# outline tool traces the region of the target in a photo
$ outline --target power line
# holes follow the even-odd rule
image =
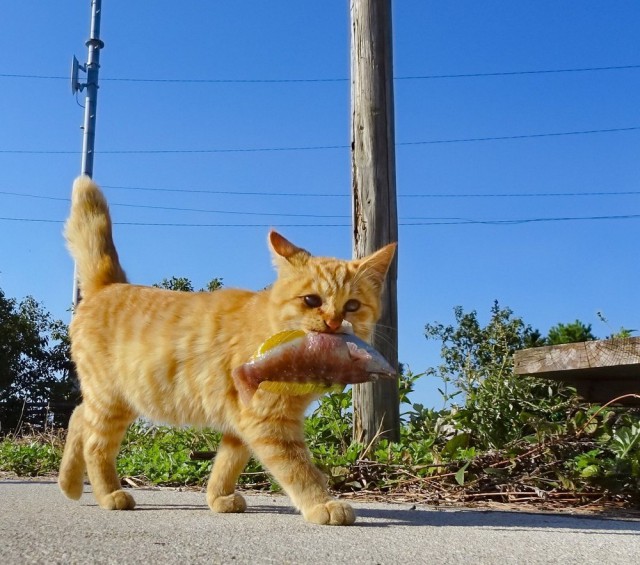
[[[126,204],[120,203],[112,203],[111,206],[138,208],[172,211],[184,211],[202,213],[210,213],[230,215],[266,216],[321,218],[350,218],[350,215],[327,215],[321,214],[287,213],[254,212],[242,211],[218,210],[176,207],[149,205]]]
[[[242,224],[200,223],[146,222],[113,222],[113,225],[120,226],[138,226],[161,227],[256,227],[262,227],[266,228],[275,227],[347,227],[351,224],[329,224],[325,223],[311,224],[277,224],[267,223],[263,224],[253,223]],[[33,223],[47,223],[64,224],[66,220],[29,218],[0,217],[0,221],[26,222]]]
[[[624,215],[592,216],[575,216],[536,218],[489,220],[463,220],[428,222],[402,223],[399,225],[408,226],[445,225],[518,225],[532,223],[557,222],[574,221],[588,221],[617,220],[640,219],[640,214],[626,214]]]
[[[593,216],[574,216],[539,218],[480,220],[458,218],[432,218],[427,221],[406,222],[402,221],[398,225],[407,227],[416,226],[463,225],[495,225],[502,226],[535,223],[576,221],[592,221],[640,219],[640,214],[627,214],[623,215]],[[351,227],[350,223],[337,223],[329,224],[325,223],[315,224],[260,224],[256,223],[248,224],[226,223],[228,224],[161,222],[114,222],[114,225],[129,226],[174,227],[232,227],[236,228],[251,227]],[[0,221],[53,223],[62,224],[65,220],[28,218],[0,217]]]
[[[394,77],[394,80],[414,80],[437,79],[468,78],[493,77],[527,75],[552,74],[572,73],[601,71],[622,70],[639,69],[640,65],[624,65],[622,66],[587,67],[577,68],[551,69],[532,70],[473,73],[445,74],[405,76]]]
[[[332,218],[350,218],[350,215],[336,215],[314,214],[274,212],[276,213],[264,212],[236,211],[228,210],[219,210],[177,207],[149,205],[144,205],[117,203],[112,203],[113,206],[171,211],[182,211],[202,213],[210,213],[228,215],[255,216],[281,217]]]
[[[542,198],[565,197],[573,198],[582,197],[633,196],[640,195],[640,191],[600,191],[596,192],[552,192],[496,193],[421,193],[399,194],[398,198],[423,198],[446,199],[477,198]],[[103,188],[143,191],[178,193],[189,193],[219,195],[272,197],[350,197],[349,193],[306,193],[284,192],[226,191],[199,189],[177,188],[141,187],[101,184]],[[312,214],[286,214],[254,212],[242,212],[234,211],[149,205],[111,202],[110,206],[116,206],[165,210],[209,213],[287,216],[287,215],[303,217],[331,217],[342,218],[350,216],[341,215],[319,216]],[[70,198],[56,197],[51,196],[0,190],[0,195],[4,195],[65,202],[70,202]]]
[[[229,215],[254,216],[289,217],[330,218],[350,218],[350,215],[334,215],[275,212],[276,213],[264,212],[238,211],[194,208],[167,206],[151,205],[110,202],[110,207],[122,207],[146,209],[169,211],[181,211],[201,213],[209,213]],[[56,197],[30,194],[6,191],[0,191],[0,195],[5,195],[47,200],[66,202],[70,202],[71,198]]]
[[[584,130],[564,132],[551,132],[535,134],[525,134],[505,136],[482,137],[474,138],[462,138],[446,140],[417,141],[413,142],[405,142],[397,143],[396,146],[409,146],[433,144],[494,141],[540,138],[548,137],[569,136],[603,133],[626,132],[640,130],[640,126],[631,126],[633,127],[618,128],[600,129]]]
[[[5,195],[12,196],[25,197],[30,198],[47,200],[58,201],[70,202],[72,200],[69,198],[55,197],[43,195],[39,195],[23,193],[8,191],[0,191],[0,194]]]
[[[449,198],[535,198],[558,197],[591,197],[640,195],[640,191],[600,191],[598,192],[562,192],[552,193],[546,192],[542,193],[479,193],[437,194],[433,193],[429,194],[412,194],[398,195],[399,197],[410,198],[440,198],[444,199]]]
[[[101,184],[102,188],[138,191],[169,192],[172,193],[190,193],[201,194],[224,195],[261,196],[294,197],[350,197],[349,193],[310,193],[278,192],[241,191],[221,190],[204,189],[172,188],[150,187],[113,185]]]
[[[164,78],[116,77],[100,77],[104,81],[137,83],[194,84],[267,84],[308,83],[340,83],[349,81],[349,78],[342,77],[310,78],[253,79],[218,79]],[[553,69],[465,73],[435,74],[396,76],[394,80],[401,81],[469,78],[517,76],[526,75],[558,74],[639,69],[640,65],[618,65],[614,66],[588,67]],[[0,78],[52,80],[69,80],[67,76],[26,74],[0,73]]]
[[[60,224],[64,223],[64,220],[47,219],[27,218],[0,217],[0,221],[26,222],[41,223],[53,223]]]
[[[456,198],[497,198],[550,197],[588,197],[640,195],[640,191],[600,191],[594,192],[519,193],[418,193],[398,194],[398,198],[433,198],[437,199]],[[205,189],[177,188],[151,187],[100,184],[103,188],[139,191],[206,194],[217,195],[280,197],[319,197],[324,198],[331,197],[350,198],[351,194],[347,192],[339,193],[320,193],[278,192],[240,191]]]
[[[267,152],[306,151],[338,149],[344,149],[350,146],[349,145],[330,145],[287,147],[238,148],[197,149],[160,149],[146,150],[142,149],[136,150],[107,150],[97,151],[94,153],[107,154],[198,154],[221,153],[244,153]],[[74,150],[14,150],[0,149],[0,153],[9,154],[77,154],[81,152]]]
[[[424,145],[496,141],[529,139],[553,137],[585,135],[607,133],[631,132],[640,130],[640,126],[632,126],[628,127],[582,130],[559,132],[549,132],[534,134],[520,134],[516,135],[428,140],[396,143],[396,147],[404,147]],[[167,149],[109,150],[95,151],[101,154],[156,154],[160,155],[169,154],[200,154],[233,153],[277,152],[346,149],[351,145],[292,146],[286,147],[239,148],[197,149]],[[0,154],[78,154],[80,151],[60,150],[28,150],[0,149]]]

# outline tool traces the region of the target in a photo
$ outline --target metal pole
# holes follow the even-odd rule
[[[103,41],[99,39],[100,32],[101,0],[91,0],[91,15],[90,36],[86,43],[88,50],[88,57],[86,66],[80,68],[74,56],[72,68],[72,93],[86,89],[84,110],[82,155],[81,164],[81,174],[93,177],[93,171],[96,114],[97,104],[100,50],[104,47]],[[74,308],[80,302],[80,292],[76,273],[74,268],[73,301]],[[77,80],[77,73],[79,69],[86,71],[86,84],[80,84]]]
[[[88,50],[88,57],[86,67],[87,79],[83,131],[83,143],[81,173],[89,176],[93,176],[93,164],[98,85],[100,50],[104,47],[104,43],[99,39],[100,31],[101,0],[91,0],[91,23],[90,36],[86,43]]]

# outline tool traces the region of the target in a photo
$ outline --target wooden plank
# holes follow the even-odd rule
[[[640,337],[592,341],[527,349],[514,353],[514,370],[517,375],[541,377],[558,380],[576,388],[579,393],[586,401],[604,403],[624,394],[640,394]],[[627,405],[640,406],[640,399],[631,398],[621,402]]]
[[[621,339],[599,340],[527,349],[516,352],[514,356],[514,366],[516,374],[542,375],[549,376],[550,373],[561,373],[565,371],[572,371],[587,372],[592,369],[599,368],[607,368],[610,374],[622,374],[637,371],[640,377],[640,337],[634,337]]]

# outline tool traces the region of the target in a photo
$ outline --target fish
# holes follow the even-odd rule
[[[352,334],[334,334],[293,330],[278,333],[267,339],[249,361],[233,369],[232,375],[235,385],[244,404],[249,405],[257,389],[283,394],[295,395],[339,391],[343,390],[346,385],[395,378],[397,373],[385,358],[369,344]]]

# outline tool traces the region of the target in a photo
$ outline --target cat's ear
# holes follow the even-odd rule
[[[386,276],[395,254],[397,243],[392,243],[383,247],[377,251],[359,260],[358,271],[362,273],[366,273],[370,280],[374,281],[381,286]]]
[[[311,256],[309,252],[296,246],[274,230],[269,232],[269,243],[272,253],[274,265],[278,268],[288,265],[297,266],[301,266],[305,265]]]

